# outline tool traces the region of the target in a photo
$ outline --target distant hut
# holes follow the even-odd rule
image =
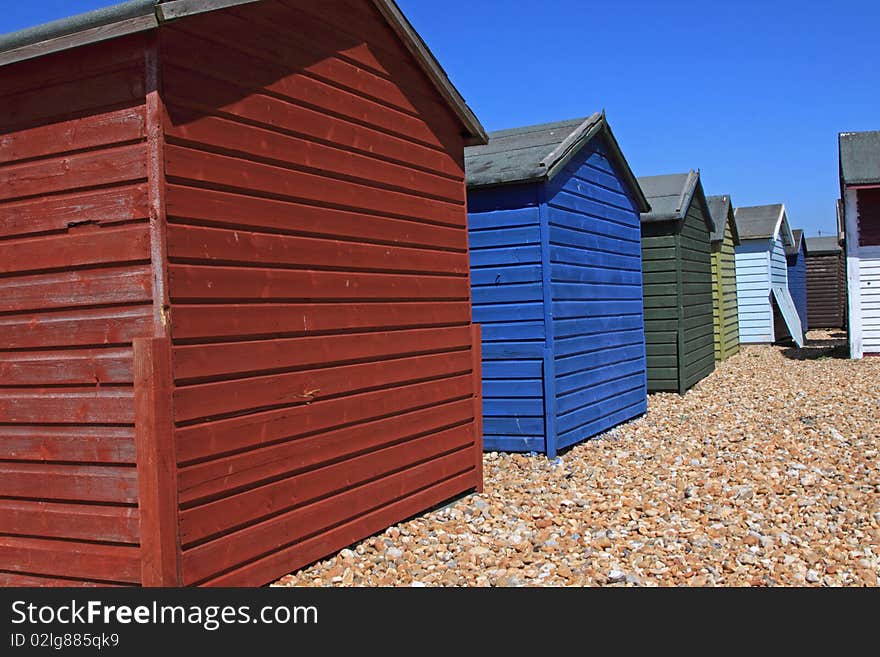
[[[786,253],[788,284],[788,288],[800,320],[804,335],[808,329],[808,307],[806,261],[806,243],[803,237],[803,231],[799,229],[792,229],[793,244],[786,248]]]
[[[880,355],[880,131],[841,133],[839,140],[840,181],[844,204],[845,239],[847,264],[848,332],[851,358],[860,358],[864,355]]]
[[[639,213],[649,207],[602,113],[588,118],[490,133],[488,145],[466,149],[473,317],[482,324],[483,366],[484,450],[537,451],[553,457],[557,450],[585,439],[646,411],[645,360]]]
[[[682,394],[714,370],[715,363],[711,257],[711,236],[714,226],[697,170],[688,173],[643,177],[638,179],[652,208],[651,212],[642,214],[642,246],[645,323],[649,391],[676,391]]]
[[[735,217],[741,244],[736,247],[736,267],[739,316],[740,343],[761,343],[768,344],[791,337],[799,346],[803,344],[802,328],[795,304],[788,289],[788,273],[786,257],[786,249],[794,245],[794,240],[783,204],[736,208]]]
[[[739,244],[739,238],[734,217],[734,209],[729,195],[717,195],[707,199],[715,229],[712,234],[713,317],[714,321],[715,361],[721,361],[739,352],[738,306],[736,284],[735,246]]]
[[[845,328],[846,322],[846,259],[836,236],[805,238],[806,248],[807,298],[808,321],[811,328],[840,329]]]

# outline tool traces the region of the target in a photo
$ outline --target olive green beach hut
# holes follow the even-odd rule
[[[740,244],[730,195],[708,196],[707,202],[715,228],[711,237],[711,257],[713,288],[714,346],[716,361],[720,362],[739,352],[739,338],[735,251],[735,246]]]
[[[653,211],[641,214],[644,306],[648,392],[666,391],[683,393],[713,371],[715,366],[711,256],[711,237],[714,227],[697,170],[681,174],[641,177],[638,181]]]

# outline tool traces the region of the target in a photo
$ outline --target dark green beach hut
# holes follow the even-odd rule
[[[711,236],[714,226],[697,170],[688,173],[643,177],[637,179],[652,208],[652,212],[641,214],[644,304],[648,387],[649,392],[668,391],[683,393],[713,371],[715,366],[711,255]]]

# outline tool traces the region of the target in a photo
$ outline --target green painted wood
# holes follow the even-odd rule
[[[646,345],[649,392],[672,391],[683,393],[713,371],[715,361],[713,296],[714,290],[710,236],[706,221],[708,208],[701,189],[695,195],[684,221],[642,224],[642,251]]]
[[[739,352],[738,304],[736,286],[735,257],[735,247],[732,229],[733,214],[729,213],[722,242],[715,242],[712,246],[712,280],[714,341],[716,361],[720,362]]]

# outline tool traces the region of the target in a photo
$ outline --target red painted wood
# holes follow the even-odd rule
[[[84,385],[132,383],[131,362],[131,350],[127,348],[96,348],[58,351],[0,352],[0,381],[9,386],[68,385]]]
[[[148,265],[127,267],[113,267],[94,270],[76,270],[0,279],[0,312],[15,312],[92,305],[98,300],[103,304],[122,304],[141,303],[151,301],[151,273]]]
[[[406,300],[410,299],[468,301],[469,295],[467,278],[461,277],[402,275],[316,271],[204,266],[172,265],[169,273],[177,302],[207,300],[257,300],[288,301],[331,300],[346,301],[362,299],[379,300]]]
[[[6,425],[0,427],[0,460],[55,461],[62,461],[88,463],[135,464],[134,431],[132,427],[74,426],[60,426]]]
[[[327,268],[405,273],[459,275],[466,276],[469,270],[466,253],[460,253],[333,240],[193,226],[170,225],[168,231],[169,256],[173,260],[217,264],[234,263],[260,265],[284,265],[297,268]]]
[[[247,121],[321,142],[337,145],[348,150],[375,156],[434,173],[460,179],[464,177],[463,163],[450,153],[442,152],[402,136],[389,134],[373,127],[350,121],[305,105],[295,104],[270,92],[256,94],[244,87],[240,76],[244,69],[237,71],[236,62],[231,62],[229,68],[214,71],[213,61],[210,55],[195,49],[187,51],[185,44],[178,47],[170,45],[168,54],[174,68],[165,68],[169,73],[165,89],[165,97],[175,105],[187,110],[179,116],[173,113],[169,117],[173,125],[184,124],[191,120],[193,110],[241,118]],[[211,77],[207,77],[205,71],[211,71]]]
[[[379,182],[399,191],[423,195],[455,202],[459,196],[460,180],[445,177],[318,143],[313,141],[256,127],[222,117],[197,115],[182,126],[166,125],[166,135],[176,144],[196,143],[235,156],[257,157],[268,162],[329,176],[347,178],[368,183]],[[181,116],[185,111],[171,107],[169,112]]]
[[[291,369],[322,365],[327,366],[349,362],[462,349],[470,345],[470,335],[467,327],[449,327],[444,328],[420,329],[254,341],[178,346],[174,348],[174,375],[179,384],[189,380],[223,376],[229,377],[262,371]]]
[[[15,571],[28,575],[38,575],[126,583],[136,583],[140,577],[139,554],[135,547],[5,536],[0,535],[0,563],[5,571]]]
[[[859,246],[880,246],[880,189],[858,189],[857,194]]]
[[[178,223],[202,223],[222,228],[255,229],[260,232],[297,234],[334,240],[405,246],[427,247],[432,249],[464,252],[467,248],[466,233],[458,228],[439,226],[408,220],[404,220],[271,199],[260,198],[231,193],[169,185],[167,191],[167,206],[169,215]]]
[[[93,502],[126,503],[137,503],[136,474],[133,468],[110,466],[44,464],[5,462],[0,462],[0,496],[50,500],[63,500]]]
[[[134,341],[134,372],[136,397],[135,404],[137,418],[135,435],[137,452],[138,497],[140,506],[141,564],[140,581],[145,586],[175,586],[180,584],[179,543],[177,521],[177,481],[171,401],[172,388],[170,338],[139,338]]]
[[[442,130],[438,124],[428,125],[423,117],[396,109],[384,101],[380,103],[365,96],[303,74],[306,67],[333,57],[339,48],[349,47],[354,41],[342,37],[326,45],[323,54],[297,57],[286,44],[295,44],[295,40],[280,41],[264,30],[252,29],[254,24],[238,20],[227,12],[212,12],[192,21],[180,22],[174,29],[183,32],[177,39],[169,39],[167,46],[168,56],[174,59],[174,48],[186,43],[196,52],[215,55],[226,52],[227,60],[213,59],[210,65],[199,70],[211,71],[224,67],[219,63],[243,56],[250,58],[250,71],[260,70],[264,88],[295,102],[309,105],[326,112],[336,114],[439,149],[445,149]],[[386,97],[400,98],[385,88],[382,93]],[[234,56],[229,56],[228,50],[241,51]],[[326,70],[330,64],[321,64],[322,69]]]
[[[0,504],[0,525],[4,533],[45,537],[126,543],[137,543],[139,539],[138,510],[134,507],[87,505],[50,502],[1,499]]]
[[[74,57],[70,51],[64,51],[37,58],[15,63],[4,67],[3,95],[13,95],[25,90],[41,89],[73,80],[83,80],[109,72],[133,69],[142,65],[145,35],[137,34],[106,41],[78,49]]]
[[[0,204],[0,238],[55,231],[65,230],[72,225],[95,224],[107,224],[144,219],[148,216],[146,186],[142,184],[94,191],[36,198],[16,203]]]
[[[215,421],[178,429],[176,433],[179,464],[185,464],[234,452],[257,448],[271,443],[332,429],[343,424],[365,421],[419,407],[437,400],[446,400],[472,394],[472,381],[468,375],[346,397]]]
[[[250,559],[268,554],[299,539],[331,529],[334,525],[351,521],[362,515],[407,496],[440,481],[473,470],[473,461],[471,451],[465,448],[451,454],[432,459],[424,463],[271,518],[254,525],[184,551],[182,563],[184,582],[189,583],[196,582]],[[337,544],[326,542],[325,551]]]
[[[0,94],[0,130],[7,131],[28,126],[65,121],[71,116],[81,113],[92,113],[119,106],[134,106],[142,104],[144,96],[144,83],[142,71],[134,68],[103,73],[84,79],[72,79],[13,95]]]
[[[285,510],[295,508],[326,497],[359,487],[370,481],[448,452],[452,452],[471,444],[472,439],[468,431],[457,427],[430,434],[381,449],[377,449],[316,470],[301,473],[239,493],[184,510],[180,513],[180,533],[184,549],[190,544],[214,535],[226,533],[237,527],[247,525]],[[299,532],[308,532],[308,527],[299,527]]]
[[[475,460],[475,466],[476,488],[477,492],[482,493],[484,489],[483,480],[483,416],[482,377],[482,354],[481,325],[472,323],[471,327],[472,345],[471,349],[473,385],[473,429]]]
[[[62,157],[10,165],[0,169],[0,201],[54,192],[74,190],[78,188],[136,181],[146,179],[146,171],[143,144],[116,146],[110,150],[80,153]]]
[[[152,324],[152,309],[148,305],[123,308],[80,309],[4,317],[0,318],[0,349],[24,349],[54,346],[79,346],[130,343],[134,336],[149,334]]]
[[[278,573],[291,573],[335,551],[336,546],[347,546],[379,532],[396,522],[414,515],[454,497],[471,485],[474,472],[468,471],[437,483],[403,498],[381,504],[376,509],[294,544],[283,546],[261,558],[203,582],[201,586],[228,587],[239,587],[270,583],[278,577]]]
[[[4,274],[76,267],[92,265],[145,261],[149,261],[149,233],[146,225],[140,224],[132,226],[119,228],[86,229],[68,234],[37,237],[20,240],[9,240],[0,242],[0,273]]]
[[[107,582],[101,582],[73,579],[66,579],[0,571],[0,587],[79,587],[102,588],[109,587],[132,586],[117,583]]]
[[[95,114],[68,121],[41,125],[20,131],[6,134],[0,140],[0,163],[6,164],[20,160],[48,156],[53,156],[63,152],[87,150],[123,142],[142,140],[146,137],[144,112],[142,107],[130,107],[113,111]]]
[[[198,183],[223,187],[229,190],[248,190],[259,193],[303,201],[331,204],[338,207],[367,211],[405,218],[415,216],[435,223],[455,226],[464,224],[465,217],[463,205],[413,195],[366,184],[337,180],[316,174],[292,170],[282,166],[260,163],[238,157],[205,152],[169,144],[166,148],[166,175],[175,182],[186,180]],[[33,191],[24,183],[13,187],[9,193],[23,195],[22,191]],[[122,180],[125,172],[103,172],[109,177],[114,173]]]
[[[0,416],[4,422],[30,424],[70,423],[87,424],[91,423],[126,424],[133,422],[133,390],[129,387],[94,387],[88,388],[39,389],[27,388],[20,389],[10,388],[0,388]]]
[[[240,490],[283,475],[291,476],[297,472],[372,451],[415,436],[427,427],[435,430],[469,421],[472,414],[469,400],[448,401],[442,398],[451,394],[447,392],[434,405],[404,413],[297,439],[182,468],[179,472],[180,501],[184,507],[231,491]]]
[[[374,389],[395,386],[430,379],[467,373],[471,366],[469,352],[462,351],[395,359],[384,359],[377,362],[349,365],[190,386],[177,389],[174,394],[175,421],[182,422],[253,409],[309,403],[336,396]]]
[[[465,323],[469,320],[470,308],[468,303],[454,302],[396,302],[365,304],[249,304],[201,305],[177,305],[172,318],[173,331],[176,339],[221,339],[233,336],[252,336],[286,334],[307,334],[322,331],[337,331],[351,329],[367,329],[398,328]]]

